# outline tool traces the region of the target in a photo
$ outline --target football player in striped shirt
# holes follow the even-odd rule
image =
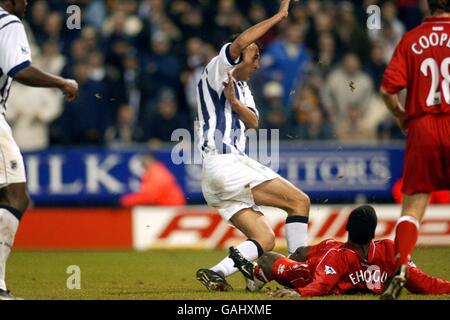
[[[260,52],[256,41],[273,27],[288,17],[290,1],[282,0],[277,14],[246,30],[233,41],[224,45],[218,56],[212,59],[205,68],[198,85],[197,95],[199,124],[198,128],[199,144],[203,160],[202,177],[202,191],[208,205],[218,210],[224,219],[242,232],[248,239],[236,247],[246,259],[252,260],[273,248],[275,243],[275,235],[267,220],[261,212],[260,205],[276,207],[285,210],[288,214],[285,229],[289,252],[293,252],[298,247],[307,244],[307,227],[310,205],[309,197],[291,183],[273,171],[247,156],[245,152],[245,129],[257,129],[259,125],[259,114],[247,82],[259,66]],[[197,272],[197,278],[209,291],[228,291],[232,289],[225,278],[237,271],[232,260],[228,256],[210,269],[201,268]]]

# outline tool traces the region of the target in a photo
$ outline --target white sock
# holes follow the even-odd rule
[[[307,245],[307,237],[308,217],[302,216],[290,216],[286,219],[285,230],[285,235],[287,242],[288,250],[290,256],[299,247]]]
[[[19,220],[9,211],[3,208],[0,208],[0,289],[7,290],[5,279],[6,267],[6,262],[11,251],[15,235],[19,224]]]
[[[247,240],[236,247],[245,258],[251,261],[255,260],[257,258],[263,254],[262,248],[256,241],[252,240]],[[220,262],[216,265],[210,269],[220,274],[225,277],[229,276],[233,274],[239,270],[234,267],[234,263],[232,259],[227,257]]]

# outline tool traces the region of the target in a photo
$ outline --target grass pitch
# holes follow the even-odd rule
[[[272,299],[265,293],[247,293],[244,289],[244,279],[239,273],[229,278],[229,282],[234,288],[234,292],[208,292],[195,278],[195,273],[198,268],[211,266],[225,256],[226,250],[196,251],[151,251],[147,252],[113,251],[14,251],[8,261],[7,278],[10,290],[15,294],[26,299],[65,300],[81,299],[96,300],[151,300],[155,299],[170,300],[229,300]],[[450,281],[450,247],[432,248],[417,248],[414,254],[414,262],[427,273]],[[67,280],[72,275],[67,273],[68,267],[73,265],[79,266],[81,271],[81,289],[67,289]],[[411,295],[405,290],[400,299],[450,299],[450,295],[438,296],[429,296]],[[379,299],[375,296],[365,295],[328,297],[316,299]],[[273,289],[280,286],[274,282],[268,285]]]

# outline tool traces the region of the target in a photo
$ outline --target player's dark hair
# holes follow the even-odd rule
[[[450,1],[448,0],[428,0],[428,4],[430,9],[431,14],[433,14],[438,10],[444,11],[446,12],[450,12]]]
[[[346,229],[349,234],[349,240],[356,243],[361,245],[368,244],[375,236],[375,231],[377,224],[377,216],[375,211],[373,207],[368,205],[364,205],[355,209],[351,212],[347,222]]]

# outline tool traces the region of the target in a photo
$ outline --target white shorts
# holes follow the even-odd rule
[[[20,183],[25,183],[26,181],[25,168],[22,155],[12,135],[12,131],[4,116],[0,114],[0,188],[3,188],[11,184]]]
[[[261,164],[245,155],[231,154],[205,154],[203,159],[202,182],[202,188],[203,194],[209,206],[217,209],[224,219],[228,221],[237,213],[243,209],[252,208],[256,211],[262,212],[254,201],[251,190],[258,185],[264,182],[281,177],[269,168]]]

